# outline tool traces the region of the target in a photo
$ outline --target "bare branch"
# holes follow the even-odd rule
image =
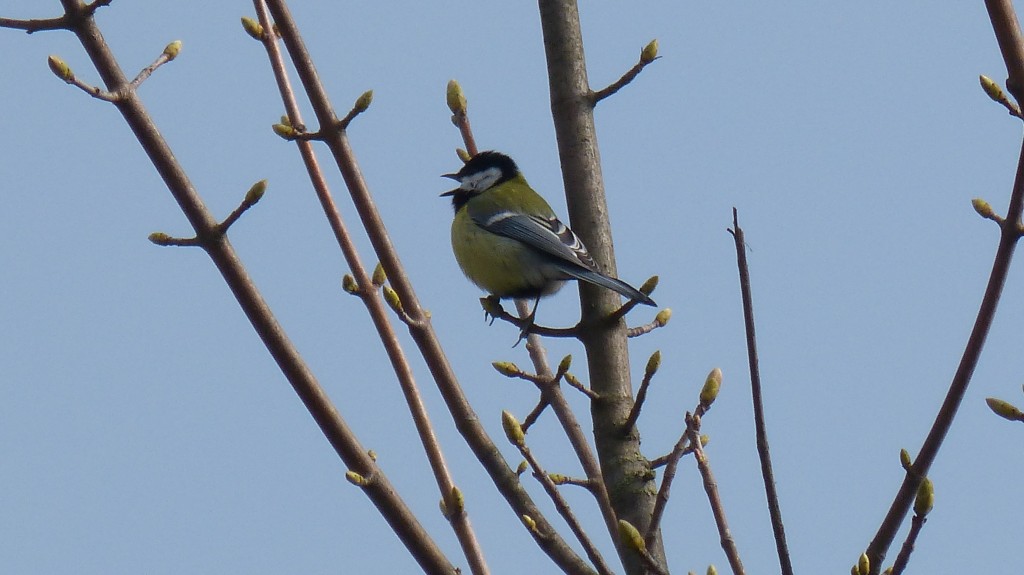
[[[59,30],[72,30],[75,24],[80,20],[87,17],[91,17],[98,8],[109,5],[113,0],[96,0],[87,4],[75,6],[73,10],[68,10],[66,14],[60,17],[45,19],[27,19],[29,20],[6,18],[0,18],[0,28],[7,28],[24,30],[29,34],[40,31]]]
[[[701,390],[698,404],[695,409],[693,418],[687,411],[684,431],[670,453],[664,457],[664,461],[656,461],[651,463],[652,467],[666,465],[661,485],[658,491],[645,538],[645,542],[649,544],[654,541],[657,536],[661,521],[670,496],[671,487],[674,480],[678,463],[682,456],[707,444],[707,436],[699,435],[699,428],[700,420],[710,408],[716,398],[721,385],[722,374],[720,369],[716,368],[709,373]],[[696,424],[698,434],[693,433]],[[696,439],[691,440],[691,436]]]
[[[109,102],[115,102],[119,100],[119,95],[114,93],[105,91],[78,79],[71,68],[64,60],[57,56],[53,55],[48,57],[48,65],[51,71],[59,78],[69,84],[79,88],[91,96],[98,99]]]
[[[706,455],[701,446],[699,437],[700,423],[700,416],[687,413],[686,417],[688,434],[703,482],[720,536],[720,542],[732,568],[734,575],[743,575],[744,569],[735,542],[729,529],[724,509],[712,471]]]
[[[366,111],[372,102],[373,92],[372,90],[368,90],[359,97],[345,117],[338,121],[338,130],[345,130],[354,118]]]
[[[396,374],[441,495],[447,517],[454,530],[473,573],[479,575],[490,573],[474,533],[457,488],[447,466],[408,361],[382,305],[381,295],[402,321],[410,325],[414,320],[408,315],[398,294],[381,279],[382,290],[360,289],[359,294],[376,328]],[[386,276],[383,270],[371,277],[364,266],[328,187],[311,144],[300,134],[295,139],[315,191],[338,244],[358,286],[376,286],[376,276]],[[265,48],[287,113],[288,127],[304,125],[277,40],[277,34],[265,32],[259,36]],[[372,92],[364,92],[343,121],[342,130],[356,116],[367,109],[372,100]],[[253,0],[262,30],[271,32],[275,29],[264,1]]]
[[[570,223],[602,272],[617,277],[609,212],[605,192],[591,90],[587,74],[578,3],[574,0],[542,0],[538,3],[547,69],[551,109]],[[641,573],[645,565],[623,545],[618,535],[618,520],[625,520],[641,530],[646,530],[654,503],[653,474],[646,459],[635,455],[641,452],[640,435],[636,431],[624,436],[619,431],[632,406],[633,396],[625,321],[606,322],[620,306],[620,295],[599,287],[585,284],[579,286],[581,301],[581,323],[587,328],[582,337],[586,348],[590,386],[601,398],[591,403],[591,418],[594,424],[595,451],[600,460],[602,482],[616,489],[608,489],[611,507],[618,519],[608,526],[626,573]],[[661,564],[665,564],[665,552],[660,536],[648,550]]]
[[[738,223],[738,211],[733,207],[733,228],[729,231],[733,236],[737,255],[746,338],[756,434],[756,444],[771,522],[782,575],[793,575],[793,569],[785,533],[772,465],[767,435],[758,358],[749,269],[746,257],[746,244],[744,232]]]
[[[600,398],[600,395],[584,385],[583,383],[579,381],[577,377],[571,373],[567,372],[564,376],[565,381],[572,387],[578,390],[592,400],[596,400]]]
[[[179,53],[181,48],[181,41],[174,41],[167,45],[159,57],[150,65],[142,69],[139,73],[129,84],[130,90],[135,90],[158,68],[164,64],[175,59]]]
[[[457,427],[502,494],[519,517],[530,517],[538,529],[532,531],[539,546],[565,571],[575,573],[589,573],[593,570],[549,525],[480,423],[480,419],[469,404],[442,349],[426,313],[423,309],[386,230],[378,209],[356,163],[345,131],[337,129],[336,116],[289,9],[283,0],[267,0],[269,10],[324,133],[324,139],[345,181],[357,211],[377,256],[386,271],[391,285],[399,295],[405,310],[413,320],[409,325],[411,336],[418,347],[451,413]]]
[[[930,480],[924,479],[921,484],[916,497],[914,506],[915,514],[911,522],[911,527],[891,570],[892,575],[900,575],[905,569],[920,533],[934,504],[934,490]]]
[[[632,430],[636,423],[645,400],[649,385],[660,364],[661,356],[661,352],[657,351],[649,358],[645,371],[645,373],[635,399],[634,404],[623,426],[624,433],[627,433]]]
[[[593,106],[602,100],[614,94],[634,80],[644,68],[655,60],[659,58],[657,54],[658,49],[657,40],[652,40],[642,51],[639,61],[621,77],[617,81],[603,89],[591,94],[591,100]]]
[[[922,478],[927,475],[954,420],[977,365],[1003,291],[1009,268],[1020,234],[1021,213],[1024,208],[1024,143],[1022,148],[1005,220],[1000,223],[1000,238],[983,298],[964,351],[945,398],[933,424],[914,461],[913,467],[914,473],[907,473],[886,515],[866,550],[871,563],[871,575],[876,575],[911,505]],[[1008,72],[1007,89],[1019,102],[1024,92],[1024,45],[1018,20],[1011,0],[986,0],[985,4]]]
[[[627,329],[627,337],[634,338],[649,333],[654,330],[665,326],[671,318],[672,313],[670,308],[665,308],[656,314],[655,319],[651,322],[647,324]]]
[[[203,242],[205,249],[269,351],[333,447],[349,469],[363,477],[374,477],[364,491],[423,568],[429,571],[451,573],[454,568],[405,504],[341,417],[271,311],[242,264],[229,241]],[[211,238],[217,236],[219,225],[204,203],[135,92],[128,87],[129,83],[92,18],[80,16],[89,8],[80,0],[61,0],[73,31],[92,60],[109,91],[122,95],[115,104],[194,229],[198,238]],[[103,4],[93,3],[94,8]]]
[[[611,570],[596,547],[589,538],[568,504],[561,495],[551,477],[543,469],[525,442],[522,428],[506,411],[503,423],[510,440],[518,449],[533,471],[533,475],[541,484],[558,511],[580,543],[597,570],[602,575],[612,575]],[[513,433],[509,433],[509,425],[519,426],[519,438],[512,437]]]

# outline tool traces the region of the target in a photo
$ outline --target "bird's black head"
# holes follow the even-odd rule
[[[515,177],[519,172],[517,165],[508,155],[495,151],[484,151],[475,155],[455,174],[445,175],[463,183],[469,180],[480,183],[493,179],[489,186],[482,188],[490,187]]]
[[[473,156],[458,172],[442,176],[459,181],[459,188],[446,192],[441,196],[452,196],[453,205],[457,211],[471,197],[515,177],[519,174],[519,169],[513,160],[508,156],[496,151],[484,151]]]

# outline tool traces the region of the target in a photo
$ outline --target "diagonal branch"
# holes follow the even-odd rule
[[[371,244],[411,320],[408,324],[411,336],[418,347],[450,411],[458,429],[501,493],[519,516],[529,516],[537,525],[537,529],[531,531],[537,544],[565,571],[571,573],[593,573],[593,569],[554,531],[484,429],[462,390],[432,327],[429,317],[422,307],[387,232],[380,214],[359,169],[345,131],[339,129],[333,108],[286,3],[282,0],[268,0],[267,5],[287,48],[296,72],[309,98],[327,144],[342,175]]]
[[[374,479],[363,489],[424,570],[433,573],[452,573],[454,568],[418,521],[339,414],[309,368],[287,336],[248,274],[227,238],[222,235],[214,241],[202,244],[268,350],[335,450],[351,470],[360,476]],[[124,94],[113,103],[134,133],[199,238],[216,237],[219,224],[207,208],[135,92],[128,88],[128,81],[92,18],[81,15],[89,8],[80,0],[60,0],[74,25],[73,31],[92,60],[109,91]]]
[[[1001,233],[986,289],[973,327],[959,364],[938,414],[914,462],[912,473],[908,471],[884,519],[866,551],[870,560],[872,575],[877,574],[886,554],[911,506],[922,479],[928,472],[963,400],[982,351],[1001,296],[1018,239],[1021,214],[1024,203],[1024,143],[1022,148],[1005,220],[999,223]],[[1024,93],[1024,42],[1011,0],[985,0],[996,38],[1009,74],[1007,88],[1019,101]]]
[[[452,498],[457,489],[446,463],[407,357],[389,320],[378,290],[368,288],[375,283],[368,274],[333,198],[310,141],[297,140],[297,145],[318,198],[338,244],[358,286],[364,287],[358,292],[374,324],[395,372],[443,499],[449,512],[448,517],[474,574],[481,575],[489,572],[480,547],[463,506],[456,505]],[[262,35],[261,39],[266,50],[291,125],[302,125],[302,118],[275,35],[270,32]],[[254,5],[264,31],[273,31],[265,1],[255,0]],[[346,117],[345,124],[368,107],[371,93],[366,92]]]
[[[658,45],[657,40],[652,40],[642,51],[638,62],[620,78],[610,85],[600,90],[591,93],[590,97],[592,106],[604,99],[616,93],[635,79],[644,68],[658,58]]]

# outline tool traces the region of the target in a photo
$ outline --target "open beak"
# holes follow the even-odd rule
[[[461,183],[458,173],[450,173],[448,174],[442,174],[441,178],[442,177],[452,179],[457,181]],[[441,197],[452,196],[459,192],[462,188],[457,188],[440,194]]]

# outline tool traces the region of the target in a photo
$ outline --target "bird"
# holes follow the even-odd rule
[[[568,280],[580,280],[612,290],[633,301],[650,306],[657,305],[649,296],[621,280],[601,272],[581,240],[570,228],[560,221],[548,203],[528,183],[516,164],[508,155],[495,151],[485,151],[472,156],[458,172],[442,175],[458,182],[458,188],[440,194],[451,199],[454,215],[451,230],[451,239],[454,255],[462,271],[471,282],[499,299],[534,299],[534,306],[521,335],[525,335],[533,321],[540,298],[556,293]]]

